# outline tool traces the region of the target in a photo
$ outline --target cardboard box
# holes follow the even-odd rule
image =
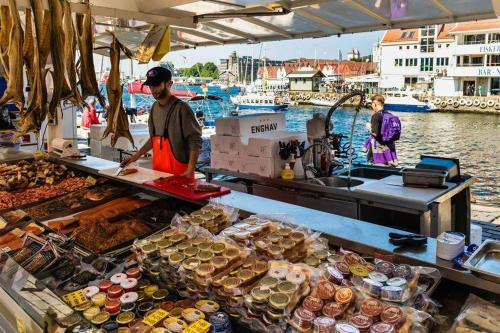
[[[90,147],[91,155],[97,157],[109,160],[113,160],[118,159],[119,155],[119,153],[114,149],[110,147],[106,146],[104,146],[100,140],[90,140]]]
[[[91,125],[90,128],[90,139],[93,140],[100,140],[106,128],[106,125],[104,124],[100,124],[98,125]]]
[[[279,141],[287,143],[296,140],[300,142],[307,142],[307,134],[303,132],[279,131],[272,134],[268,134],[262,137],[250,137],[248,140],[247,155],[251,156],[260,157],[271,157],[275,156],[279,154]]]
[[[215,119],[216,129],[216,134],[224,136],[236,136],[242,138],[242,142],[246,144],[247,138],[254,136],[258,136],[286,129],[286,122],[284,113],[264,113],[262,114],[246,115],[234,117],[219,118]]]
[[[213,135],[211,138],[211,148],[213,152],[217,152],[230,154],[235,155],[239,155],[246,152],[246,147],[242,142],[240,137],[233,136],[229,136]]]
[[[215,169],[229,170],[230,171],[239,172],[240,168],[240,160],[239,156],[225,153],[216,152],[212,152],[211,155],[211,167]]]
[[[243,173],[256,175],[264,177],[276,178],[280,177],[282,169],[285,163],[278,157],[268,157],[240,156],[240,172]]]
[[[132,134],[134,141],[135,146],[138,150],[145,144],[150,137],[149,132],[143,131],[134,131],[130,134]],[[111,148],[120,149],[126,151],[133,151],[134,149],[132,143],[128,139],[124,137],[119,137],[114,147]],[[104,146],[111,147],[111,135],[102,140],[102,145]]]

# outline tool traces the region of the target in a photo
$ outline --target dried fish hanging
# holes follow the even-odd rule
[[[87,6],[87,12],[84,14],[76,14],[76,20],[75,24],[76,28],[78,44],[80,53],[80,62],[79,81],[81,88],[81,95],[83,99],[85,99],[90,96],[96,96],[103,107],[106,105],[105,100],[99,89],[95,72],[93,57],[92,26],[90,7],[88,1],[84,1]]]
[[[48,119],[51,120],[56,118],[57,109],[62,99],[62,93],[70,90],[65,79],[65,72],[63,56],[64,56],[64,33],[62,27],[62,23],[63,13],[61,0],[48,0],[51,20],[51,59],[53,68],[51,72],[53,79],[53,92],[51,100],[49,104]]]
[[[30,89],[28,95],[27,107],[19,124],[20,128],[17,136],[21,136],[29,132],[33,132],[38,134],[42,123],[46,116],[48,108],[47,93],[45,81],[46,72],[45,68],[50,47],[50,43],[48,43],[50,37],[49,14],[43,10],[43,3],[39,0],[30,0],[31,9],[33,16],[34,32],[32,28],[31,16],[26,15],[26,28],[24,49],[26,50],[25,63],[28,73],[28,77]],[[32,47],[32,51],[27,50]]]
[[[67,0],[63,0],[62,4],[63,8],[63,22],[62,20],[64,36],[64,55],[63,59],[65,74],[66,86],[70,89],[67,91],[62,91],[62,98],[72,101],[76,106],[85,104],[79,91],[77,88],[77,83],[75,59],[76,55],[76,33],[73,24],[70,5]]]
[[[109,103],[109,109],[107,115],[107,126],[103,135],[103,139],[111,134],[111,144],[114,148],[119,137],[126,137],[134,146],[134,141],[129,129],[129,124],[128,117],[124,108],[122,99],[123,87],[120,83],[120,50],[123,50],[129,57],[131,56],[130,51],[120,44],[114,35],[110,50],[111,71],[106,84],[107,92]]]
[[[8,0],[8,17],[6,12],[2,9],[2,23],[5,19],[10,20],[10,27],[8,39],[8,46],[4,49],[4,45],[2,45],[2,53],[0,58],[7,74],[7,87],[3,95],[0,99],[0,106],[4,105],[9,102],[15,103],[19,110],[23,109],[24,100],[23,87],[23,32],[21,24],[21,21],[15,0]],[[5,36],[2,36],[2,43],[4,42]],[[3,23],[2,24],[2,29],[4,28]]]

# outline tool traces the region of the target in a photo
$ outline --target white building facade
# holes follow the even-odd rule
[[[424,91],[439,96],[500,96],[500,19],[473,22],[466,22],[442,25],[428,26],[418,29],[401,30],[397,29],[386,31],[383,40],[374,47],[374,61],[378,61],[380,80],[379,87],[387,89],[395,88],[400,89],[411,88]]]

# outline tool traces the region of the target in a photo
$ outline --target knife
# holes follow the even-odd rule
[[[124,167],[120,166],[119,166],[116,171],[114,175],[115,176],[119,176],[124,169]]]

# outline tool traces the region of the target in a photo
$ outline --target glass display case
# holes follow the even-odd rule
[[[15,261],[5,252],[0,250],[0,327],[5,328],[7,332],[45,332],[43,331],[53,332],[53,328],[74,326],[82,320],[85,321],[76,313],[62,300],[35,277],[29,273]]]

